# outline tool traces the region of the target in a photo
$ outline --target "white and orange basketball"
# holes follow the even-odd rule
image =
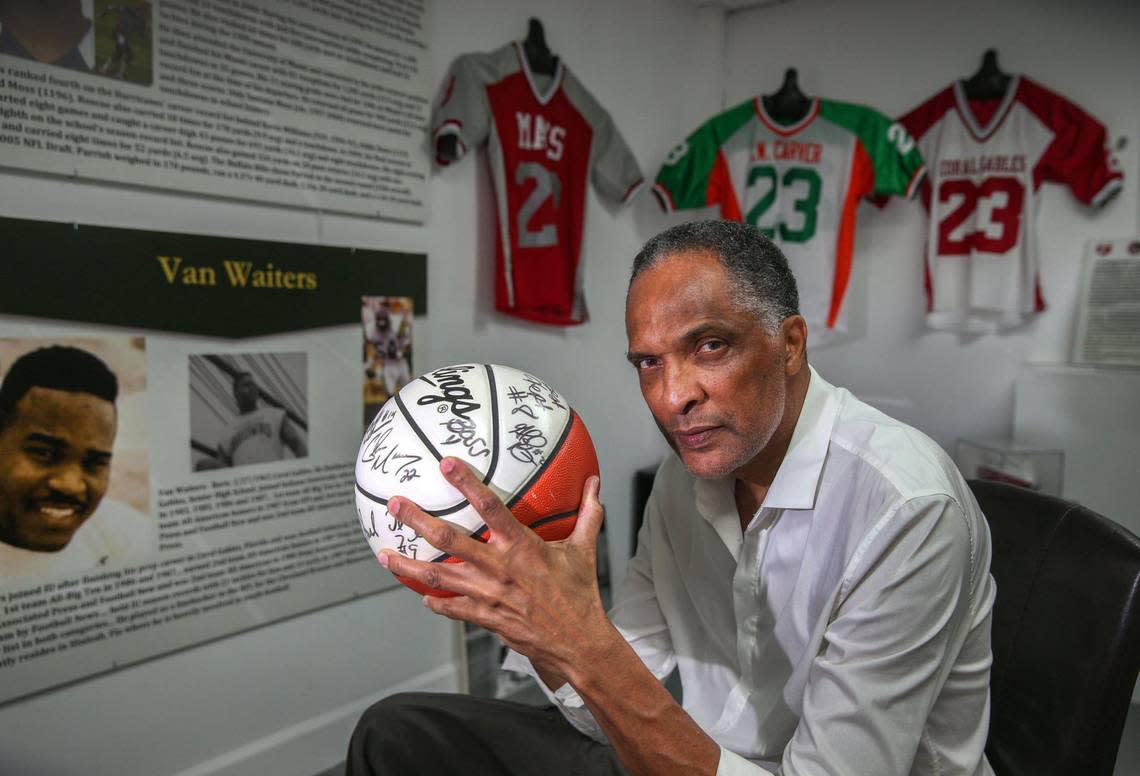
[[[386,548],[419,560],[454,563],[460,560],[438,550],[387,511],[387,499],[397,495],[408,498],[430,514],[459,525],[475,537],[486,542],[488,529],[479,514],[439,471],[440,459],[452,455],[470,464],[519,520],[548,542],[563,539],[573,532],[585,479],[598,473],[597,455],[584,424],[562,396],[540,378],[503,365],[463,364],[436,369],[413,380],[382,406],[366,432],[357,457],[355,472],[357,509],[362,528],[375,556]],[[419,593],[444,594],[403,577],[396,578]]]

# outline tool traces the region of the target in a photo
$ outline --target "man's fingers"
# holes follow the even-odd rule
[[[388,512],[402,523],[409,526],[433,547],[438,550],[470,562],[478,563],[487,559],[488,549],[484,543],[469,536],[465,529],[451,522],[429,515],[412,502],[402,497],[392,497],[387,504]]]
[[[600,480],[597,476],[592,476],[587,479],[583,487],[582,499],[575,527],[569,539],[570,543],[582,546],[596,547],[597,538],[604,520],[604,509],[599,500]]]
[[[423,602],[426,607],[436,613],[454,620],[462,620],[495,632],[501,624],[494,609],[486,604],[472,598],[464,596],[448,598],[433,596],[424,596]]]
[[[386,549],[380,552],[379,560],[382,565],[394,574],[417,581],[427,588],[447,591],[466,596],[471,595],[478,595],[482,593],[481,587],[464,568],[465,564],[432,563],[408,558],[393,550]]]
[[[473,469],[461,460],[453,457],[448,457],[441,460],[440,469],[447,481],[460,491],[476,510],[493,533],[503,538],[515,538],[524,534],[523,528],[499,497],[488,487],[484,485]]]

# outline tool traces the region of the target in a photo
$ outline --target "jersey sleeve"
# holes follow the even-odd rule
[[[609,116],[603,112],[602,119],[594,128],[595,132],[591,154],[591,169],[593,183],[603,195],[617,202],[624,204],[632,200],[643,187],[644,179],[636,159],[624,139],[617,130]]]
[[[924,141],[930,129],[941,120],[948,110],[953,108],[954,101],[952,88],[947,87],[934,95],[899,118],[896,122],[915,143],[918,153],[923,155]],[[929,201],[929,179],[924,168],[923,173],[916,182],[912,192],[916,191],[922,194],[924,203]],[[888,194],[873,194],[871,200],[877,207],[884,207],[892,196]],[[924,156],[923,161],[931,161]]]
[[[434,104],[430,121],[432,154],[441,136],[451,134],[457,138],[457,156],[453,161],[435,156],[438,166],[445,166],[462,158],[470,148],[477,146],[486,139],[490,124],[490,110],[485,91],[483,73],[487,68],[482,54],[466,54],[457,58],[450,67]]]
[[[722,214],[732,209],[727,203],[735,201],[735,194],[725,173],[720,147],[727,138],[754,115],[753,102],[749,100],[707,121],[667,154],[652,191],[665,212],[706,207],[715,204],[721,204]]]
[[[613,122],[609,114],[571,73],[565,72],[562,90],[575,108],[590,126],[592,133],[589,163],[592,182],[602,195],[621,204],[631,201],[642,188],[644,179],[635,157]]]
[[[1033,112],[1055,134],[1038,163],[1035,173],[1035,183],[1049,181],[1067,185],[1080,202],[1096,206],[1102,205],[1121,189],[1124,175],[1118,168],[1108,147],[1108,134],[1104,125],[1073,103],[1028,80],[1022,79],[1023,100]]]
[[[926,169],[921,153],[915,140],[900,122],[895,122],[874,109],[859,105],[824,100],[821,104],[821,116],[844,126],[857,136],[871,169],[866,177],[866,190],[858,193],[864,195],[912,197],[925,175]]]

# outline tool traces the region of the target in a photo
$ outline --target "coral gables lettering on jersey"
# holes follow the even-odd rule
[[[971,176],[987,173],[1024,173],[1028,168],[1025,154],[1002,154],[1000,155],[986,155],[968,156],[964,158],[942,159],[938,161],[937,174],[941,177],[952,177]]]

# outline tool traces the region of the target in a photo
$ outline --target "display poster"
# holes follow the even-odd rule
[[[362,300],[376,322],[382,309],[397,336],[397,352],[410,356],[411,312],[426,314],[426,259],[424,255],[188,235],[0,218],[5,241],[5,282],[0,285],[0,702],[238,631],[390,587],[395,583],[370,554],[353,503],[353,463],[363,431],[361,374],[368,366],[369,329],[361,326]]]
[[[1074,341],[1073,362],[1082,365],[1140,366],[1140,236],[1126,239],[1090,241],[1086,246],[1076,335]]]
[[[0,165],[83,178],[419,222],[424,221],[429,161],[423,145],[430,104],[425,1],[355,0],[3,0],[0,11]]]

